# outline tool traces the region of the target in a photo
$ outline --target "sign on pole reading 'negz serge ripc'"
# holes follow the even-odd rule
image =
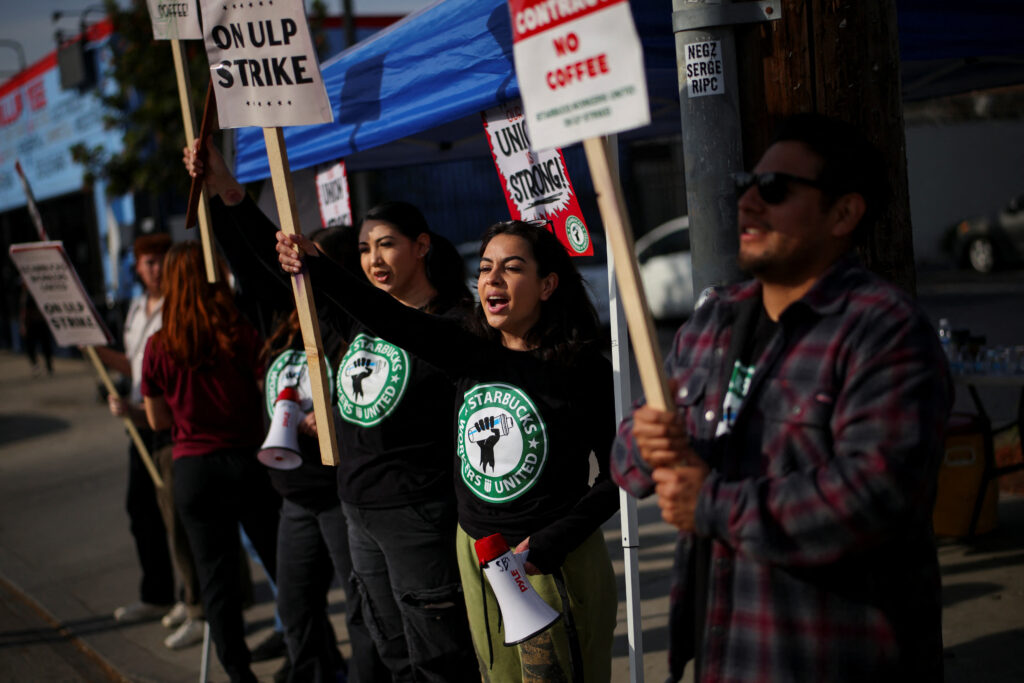
[[[218,120],[222,128],[256,126],[265,128],[328,123],[333,121],[333,115],[322,79],[301,0],[202,0],[202,8],[205,42],[218,109]]]
[[[566,146],[581,140],[647,125],[650,119],[642,51],[627,0],[509,0],[513,36],[516,73],[535,150]]]

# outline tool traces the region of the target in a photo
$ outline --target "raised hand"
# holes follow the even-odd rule
[[[303,259],[308,256],[319,256],[319,250],[316,244],[302,235],[288,235],[282,231],[277,231],[276,236],[277,242],[276,249],[278,253],[278,259],[282,269],[287,273],[294,274],[301,272],[303,265]]]
[[[368,358],[356,358],[351,367],[359,371],[350,375],[352,381],[353,393],[353,398],[357,399],[363,396],[362,382],[373,373],[372,361]]]
[[[183,148],[183,162],[190,176],[194,178],[202,178],[211,197],[219,195],[226,204],[234,205],[242,201],[245,195],[243,186],[237,182],[217,148],[212,142],[212,138],[208,136],[206,142],[206,164],[199,157],[200,141],[196,140],[192,146]]]

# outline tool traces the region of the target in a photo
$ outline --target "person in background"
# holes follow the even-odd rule
[[[161,327],[163,300],[161,289],[163,260],[172,243],[166,232],[141,235],[134,241],[135,272],[144,290],[132,299],[127,312],[124,328],[124,352],[97,345],[95,349],[103,363],[130,380],[130,388],[125,399],[110,395],[108,399],[110,412],[117,417],[129,417],[137,427],[159,470],[158,452],[171,444],[169,430],[151,430],[146,418],[140,389],[142,360],[147,339]],[[185,606],[175,606],[174,573],[169,546],[168,526],[163,519],[157,491],[134,443],[129,444],[126,508],[142,574],[138,601],[118,608],[113,613],[119,623],[164,617],[168,619],[168,626],[178,627],[184,619]],[[183,573],[186,594],[192,586],[186,566]],[[196,593],[194,602],[198,606],[199,599]]]
[[[38,362],[38,352],[42,353],[47,375],[53,375],[53,341],[46,321],[26,287],[22,285],[19,300],[19,334],[31,365],[32,377],[39,377],[43,371]]]
[[[162,327],[147,343],[143,361],[141,387],[148,421],[153,429],[172,429],[174,501],[189,540],[198,573],[204,610],[220,662],[232,681],[256,682],[249,666],[251,658],[244,636],[242,591],[238,580],[240,559],[238,529],[240,522],[260,556],[266,572],[274,579],[276,564],[276,536],[280,501],[255,454],[262,440],[261,395],[259,384],[264,372],[260,358],[261,339],[255,329],[239,315],[227,284],[206,282],[203,252],[196,241],[174,245],[166,256],[163,282],[164,306]]]
[[[937,476],[953,389],[935,331],[908,294],[866,270],[851,253],[858,237],[882,211],[887,173],[874,149],[853,126],[819,115],[806,113],[787,120],[752,172],[734,174],[739,200],[739,266],[754,279],[712,292],[679,331],[664,366],[674,389],[674,411],[641,406],[621,424],[612,460],[613,477],[634,497],[656,493],[664,519],[679,528],[670,628],[672,680],[678,680],[688,659],[696,658],[696,681],[941,681],[943,674],[940,579],[931,523]]]

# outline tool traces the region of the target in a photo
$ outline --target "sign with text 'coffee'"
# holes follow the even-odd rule
[[[237,0],[203,0],[202,7],[206,51],[209,59],[221,128],[256,126],[265,128],[326,123],[333,122],[333,115],[324,86],[301,0],[261,0],[241,2]]]
[[[549,220],[551,229],[572,256],[593,255],[593,247],[560,148],[533,151],[521,103],[516,101],[482,112],[484,126],[512,219],[527,221],[541,219]]]
[[[174,40],[203,39],[202,31],[199,21],[198,10],[194,0],[177,1],[159,0],[147,0],[147,3],[155,40]]]
[[[59,346],[106,345],[112,343],[112,338],[87,294],[60,241],[48,241],[10,245],[9,253],[29,292],[45,319]]]
[[[514,45],[513,50],[517,78],[535,148],[563,147],[581,140],[648,125],[650,118],[642,51],[627,0],[509,0]]]

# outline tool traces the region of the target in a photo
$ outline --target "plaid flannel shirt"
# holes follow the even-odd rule
[[[713,540],[701,661],[703,681],[819,681],[942,680],[940,579],[931,526],[937,472],[952,395],[948,368],[933,329],[907,295],[845,257],[831,268],[801,300],[788,307],[761,358],[725,450],[714,437],[730,372],[726,365],[736,313],[744,306],[760,305],[760,284],[744,283],[712,295],[678,332],[665,369],[679,384],[675,399],[694,449],[712,466],[698,497],[696,532]],[[692,653],[692,564],[693,535],[683,533],[677,547],[671,626],[673,674],[678,677]],[[635,450],[629,418],[622,423],[612,455],[612,475],[619,485],[637,498],[653,493],[650,469]]]

